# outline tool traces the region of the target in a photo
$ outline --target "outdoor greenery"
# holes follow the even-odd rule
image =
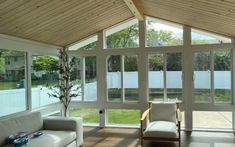
[[[139,124],[140,116],[140,112],[139,110],[135,110],[119,109],[109,109],[108,112],[108,123],[111,124],[130,124],[134,125]]]
[[[99,123],[99,110],[95,109],[86,109],[72,108],[70,111],[70,116],[77,117],[81,117],[83,118],[83,122],[86,123]]]
[[[13,86],[15,88],[17,83],[19,82],[0,82],[0,90],[3,90],[12,89]]]
[[[138,110],[131,110],[113,109],[109,109],[108,112],[108,124],[129,124],[134,125],[139,123],[140,113],[140,111]],[[84,123],[99,123],[99,110],[95,109],[84,109],[74,108],[70,110],[70,115],[74,117],[82,117]]]
[[[221,89],[215,89],[215,98],[214,96],[215,103],[231,103],[231,94],[232,96],[231,90]],[[194,92],[194,101],[197,102],[201,103],[206,102],[206,103],[211,102],[212,99],[211,98],[210,91],[211,93],[210,89],[195,89]]]

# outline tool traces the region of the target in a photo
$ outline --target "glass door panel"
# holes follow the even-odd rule
[[[207,103],[211,102],[211,79],[210,60],[210,52],[196,52],[198,53],[194,53],[193,59],[194,65],[194,89],[193,93],[194,97],[194,102],[199,103]]]
[[[164,98],[164,55],[162,54],[151,54],[153,55],[149,55],[149,68],[148,75],[149,83],[149,99],[150,101],[163,100]]]

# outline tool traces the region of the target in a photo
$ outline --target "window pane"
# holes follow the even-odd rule
[[[86,57],[85,58],[85,84],[84,89],[85,87],[84,92],[84,101],[96,101],[97,99],[97,87],[96,70],[96,57],[94,56],[88,56]]]
[[[149,98],[151,101],[158,100],[163,100],[164,96],[164,77],[163,79],[164,73],[164,58],[163,54],[152,54],[151,56],[150,54],[148,58],[149,62],[149,69],[148,73],[149,91]]]
[[[211,100],[210,94],[211,92],[211,79],[210,62],[210,52],[197,52],[199,53],[194,53],[194,101],[197,102],[210,102]]]
[[[127,101],[138,101],[138,72],[137,61],[137,57],[136,55],[133,55],[129,56],[124,56],[124,77],[125,99]]]
[[[167,65],[166,80],[167,94],[167,98],[172,99],[177,99],[182,100],[182,54],[180,53],[168,53],[167,55],[166,53],[167,61]]]
[[[121,96],[121,56],[119,55],[111,55],[113,56],[109,56],[107,60],[107,69],[108,73],[107,74],[107,80],[108,96],[108,100],[111,101],[116,101],[120,102],[122,97]]]
[[[229,38],[224,37],[219,35],[207,32],[198,30],[196,29],[192,29],[191,33],[192,39],[191,38],[192,42],[193,45],[198,44],[216,44],[227,43],[231,43],[231,39]]]
[[[222,129],[232,129],[232,112],[220,112],[202,111],[193,111],[193,128],[205,128]]]
[[[214,52],[214,80],[215,98],[215,102],[218,103],[231,103],[232,101],[231,80],[231,51],[229,50],[220,50]]]
[[[72,72],[70,82],[72,82],[74,85],[81,86],[81,82],[82,78],[81,79],[82,71],[82,58],[80,57],[73,57],[72,59],[74,63],[73,67],[72,68]],[[82,99],[82,94],[81,92],[77,97],[72,99],[73,100],[77,101],[81,101]],[[80,90],[80,92],[82,91],[82,87],[78,90]],[[75,86],[74,86],[75,88],[77,87]]]
[[[95,124],[99,123],[99,110],[97,109],[85,109],[75,108],[71,108],[70,111],[70,116],[75,117],[82,117],[83,119],[83,123],[95,123]]]
[[[183,43],[183,30],[181,25],[176,24],[161,20],[149,17],[147,17],[146,22],[146,45],[147,47],[166,46],[171,46],[182,45]]]
[[[3,49],[0,49],[0,101],[1,107],[0,116],[4,116],[10,114],[26,110],[26,89],[25,68],[25,52],[15,51]]]
[[[134,20],[129,21],[114,27],[110,29],[105,31],[106,43],[106,48],[134,48],[139,46],[139,33],[138,20],[136,19],[132,19]]]
[[[31,87],[32,93],[32,107],[34,108],[46,105],[57,102],[59,102],[59,99],[53,97],[49,97],[48,93],[52,93],[54,92],[48,88],[53,86],[58,85],[58,72],[57,68],[59,63],[58,59],[59,58],[55,56],[41,55],[33,55],[32,58],[32,68],[31,77],[32,89]]]
[[[96,35],[93,36],[88,38],[69,47],[68,49],[71,50],[93,50],[98,48],[98,43],[97,39],[98,41],[98,36]]]
[[[125,124],[134,125],[138,125],[140,121],[139,122],[140,116],[140,112],[139,110],[135,110],[119,109],[110,109],[108,110],[107,111],[108,120],[108,124]]]

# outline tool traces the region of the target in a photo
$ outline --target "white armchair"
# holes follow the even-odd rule
[[[141,146],[143,147],[143,140],[150,140],[169,141],[178,141],[180,147],[180,134],[181,128],[180,126],[181,116],[178,103],[161,103],[153,102],[149,104],[149,108],[142,114],[141,123]],[[147,120],[147,125],[145,130],[143,126],[145,120]]]

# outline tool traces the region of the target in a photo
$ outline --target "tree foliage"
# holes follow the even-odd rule
[[[0,74],[4,74],[5,72],[5,60],[3,56],[3,51],[4,50],[0,49]]]
[[[33,64],[34,70],[39,71],[45,71],[52,72],[57,70],[58,68],[58,59],[54,58],[50,56],[44,55],[38,55],[40,56],[35,56],[36,58],[36,60],[33,60]]]
[[[113,34],[112,34],[106,38],[106,42],[107,48],[131,48],[138,47],[138,33],[139,35],[138,26],[136,23],[135,25],[133,25],[127,28]]]

